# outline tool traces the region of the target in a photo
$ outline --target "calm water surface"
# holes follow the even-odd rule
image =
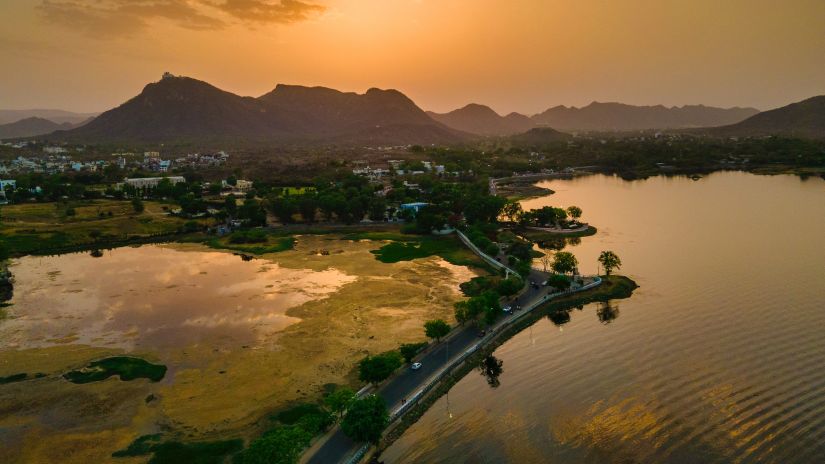
[[[15,261],[11,269],[15,277],[12,317],[0,326],[2,348],[31,348],[70,343],[118,347],[135,350],[185,346],[205,340],[219,347],[222,342],[253,343],[300,321],[285,314],[287,309],[324,296],[355,279],[334,269],[318,271],[285,268],[272,261],[261,259],[246,261],[230,253],[213,251],[203,247],[179,247],[148,245],[107,250],[101,258],[84,253],[42,257],[28,256]]]
[[[604,176],[545,182],[557,194],[524,202],[525,208],[577,205],[584,209],[584,219],[599,227],[599,234],[568,248],[580,259],[582,272],[595,272],[600,250],[614,250],[624,261],[622,272],[642,285],[630,299],[573,310],[569,322],[542,320],[509,340],[495,352],[504,370],[495,382],[473,371],[449,391],[381,457],[387,463],[417,462],[692,463],[825,463],[825,282],[825,181],[788,176],[758,176],[741,173],[717,173],[695,182],[685,178],[657,178],[630,182]]]

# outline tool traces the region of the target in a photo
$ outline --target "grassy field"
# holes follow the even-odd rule
[[[174,234],[178,232],[188,220],[168,215],[164,209],[167,205],[158,202],[144,201],[145,210],[139,214],[134,212],[130,202],[113,200],[90,200],[81,202],[59,203],[30,203],[4,206],[0,211],[0,238],[13,256],[32,254],[43,254],[73,248],[89,248],[98,245],[103,247],[110,243]],[[200,220],[200,224],[206,224],[205,220]]]
[[[455,265],[470,266],[485,269],[489,266],[465,246],[454,236],[439,237],[433,236],[410,236],[402,235],[394,236],[386,234],[371,234],[378,240],[396,240],[372,252],[379,261],[386,263],[394,263],[432,256],[439,256],[448,262]]]

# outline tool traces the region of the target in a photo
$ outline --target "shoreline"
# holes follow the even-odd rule
[[[570,311],[581,305],[629,298],[639,286],[636,282],[626,276],[614,275],[602,277],[604,284],[582,292],[564,296],[551,300],[535,309],[521,319],[499,332],[485,345],[481,347],[452,372],[448,374],[394,424],[390,425],[386,434],[382,439],[377,448],[373,449],[367,462],[376,464],[380,462],[380,455],[399,438],[427,412],[431,406],[457,383],[476,368],[481,361],[510,339],[542,318],[556,313]]]
[[[490,179],[491,192],[495,194],[500,193],[508,199],[515,201],[522,201],[551,195],[555,193],[552,189],[537,186],[540,181],[554,179],[569,180],[578,177],[597,174],[620,177],[625,180],[643,180],[651,177],[662,176],[674,176],[695,177],[697,180],[703,176],[719,172],[743,172],[758,175],[792,175],[804,178],[812,177],[820,177],[825,179],[825,166],[817,167],[799,167],[781,164],[771,165],[734,166],[719,165],[703,167],[685,168],[663,168],[655,167],[647,169],[631,170],[620,170],[599,166],[592,166],[584,168],[572,168],[573,172],[563,173],[538,173],[519,175]]]

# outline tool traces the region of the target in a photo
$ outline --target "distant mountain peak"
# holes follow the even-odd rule
[[[526,116],[515,113],[511,113],[504,118],[488,106],[476,103],[470,103],[456,110],[442,114],[429,112],[430,117],[454,129],[485,136],[498,136],[509,135],[526,131],[535,126]]]

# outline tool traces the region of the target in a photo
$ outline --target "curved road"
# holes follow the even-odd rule
[[[384,399],[391,413],[400,407],[403,400],[411,397],[426,385],[432,376],[474,345],[479,341],[478,329],[469,324],[460,328],[446,340],[434,346],[428,351],[420,355],[415,361],[422,363],[422,367],[415,371],[408,368],[384,384],[376,393]],[[311,464],[326,464],[346,462],[363,444],[354,442],[344,434],[339,426],[335,430],[323,444],[308,451],[315,453],[302,461]],[[528,303],[536,303],[553,290],[546,287],[536,288],[528,285],[518,298],[519,303],[524,307],[528,307]],[[549,274],[533,269],[528,279],[539,284],[548,278]],[[510,316],[505,316],[491,330],[499,330],[503,321]]]

